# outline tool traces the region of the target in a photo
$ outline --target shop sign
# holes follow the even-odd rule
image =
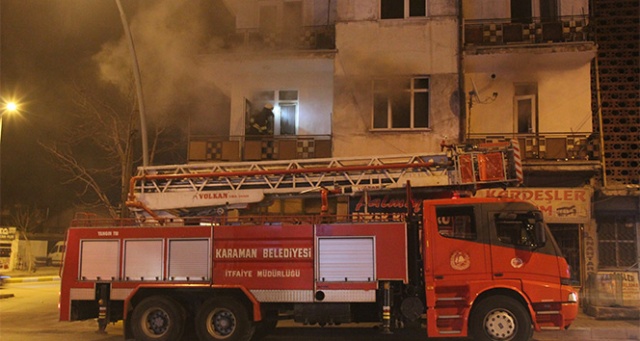
[[[15,240],[16,236],[16,228],[14,227],[0,227],[0,240],[7,240],[11,241]]]
[[[629,306],[640,306],[640,286],[638,272],[621,272],[599,271],[597,274],[597,291],[600,299],[599,303],[603,304]]]
[[[477,197],[501,197],[522,200],[531,202],[537,206],[543,212],[546,222],[551,223],[588,223],[591,216],[591,204],[592,190],[585,188],[509,188],[507,189],[487,189],[479,190],[476,194]]]

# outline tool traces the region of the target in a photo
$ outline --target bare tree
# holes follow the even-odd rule
[[[108,95],[103,94],[100,98],[76,85],[74,101],[76,109],[70,113],[71,122],[64,130],[60,139],[47,142],[39,141],[40,145],[51,154],[54,165],[68,176],[63,184],[76,185],[77,195],[85,205],[106,208],[112,217],[125,217],[129,214],[124,204],[127,199],[129,180],[134,170],[134,164],[139,162],[140,158],[134,159],[134,154],[139,141],[138,127],[139,115],[136,109],[135,97],[132,88],[123,98],[107,101]],[[165,132],[167,125],[155,123],[152,138],[150,161],[160,150],[160,136]],[[174,148],[173,144],[164,148]]]
[[[45,210],[34,208],[27,206],[18,205],[12,209],[11,222],[16,227],[19,233],[26,242],[26,251],[27,267],[28,273],[35,269],[33,268],[34,260],[33,253],[31,247],[31,243],[29,238],[29,234],[34,232],[34,229],[45,221],[47,217],[47,211]]]

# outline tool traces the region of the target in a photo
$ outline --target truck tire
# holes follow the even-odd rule
[[[212,298],[204,303],[197,312],[195,321],[196,325],[195,327],[199,340],[206,341],[216,341],[220,340],[231,341],[249,341],[254,333],[255,327],[253,323],[249,320],[247,309],[239,302],[232,298],[221,298]]]
[[[132,318],[132,330],[136,340],[147,341],[162,341],[179,340],[182,336],[184,328],[184,314],[180,305],[172,299],[164,296],[151,296],[143,300],[134,307]]]
[[[529,340],[532,336],[533,331],[531,319],[529,313],[521,303],[512,298],[505,296],[494,296],[483,300],[475,307],[470,316],[469,327],[472,336],[474,340],[487,341],[520,341]]]

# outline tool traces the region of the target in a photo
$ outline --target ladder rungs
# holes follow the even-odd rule
[[[555,315],[560,314],[560,311],[543,311],[539,312],[536,312],[537,315]]]
[[[462,317],[462,315],[442,315],[437,317],[439,318],[437,319],[457,319]]]

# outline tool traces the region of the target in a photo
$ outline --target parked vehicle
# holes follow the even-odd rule
[[[8,276],[0,274],[0,286],[3,286],[6,280],[10,278],[10,276]]]
[[[64,254],[66,246],[64,241],[59,241],[54,245],[50,251],[47,256],[49,265],[53,265],[58,266],[62,264]]]

